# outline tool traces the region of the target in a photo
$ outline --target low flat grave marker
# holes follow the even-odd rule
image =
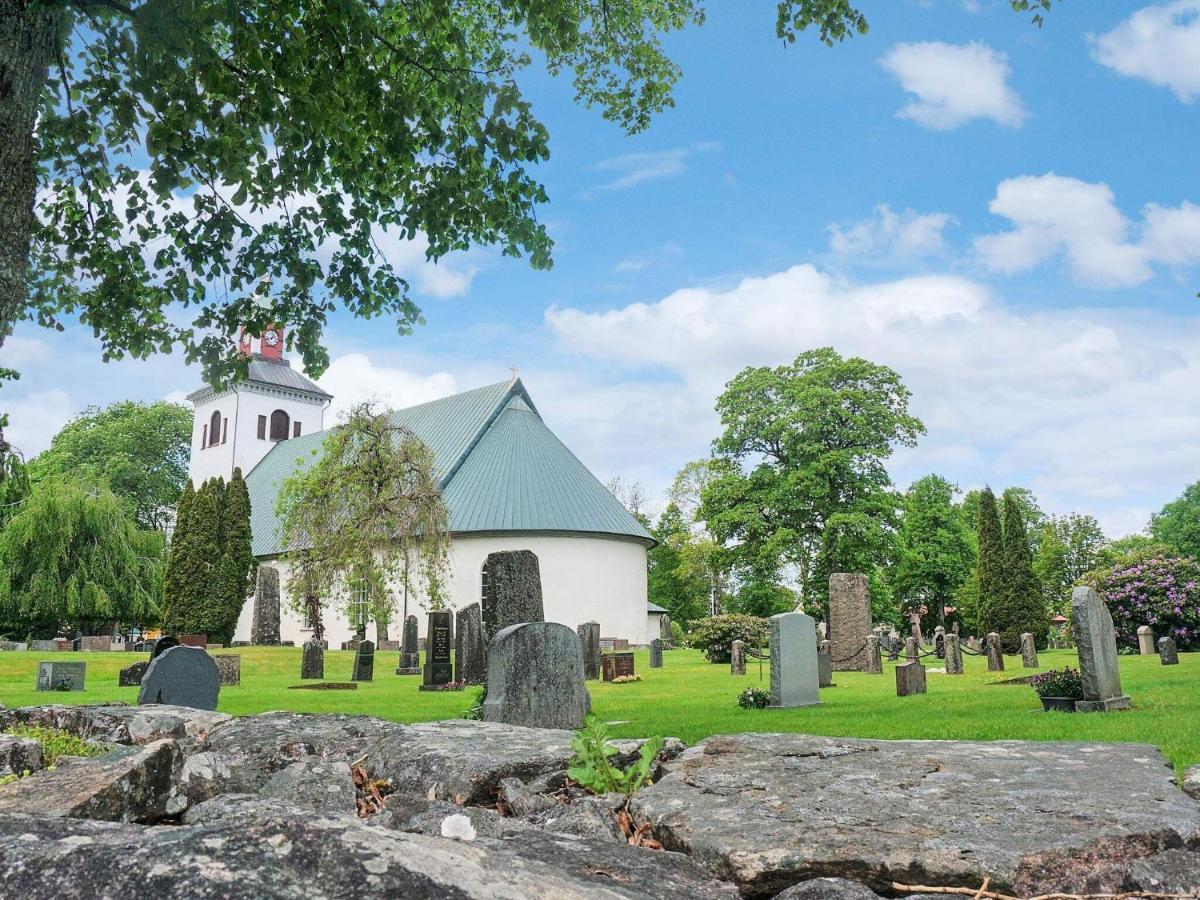
[[[601,655],[602,681],[613,681],[616,677],[633,676],[635,672],[634,654],[630,652],[615,652]]]
[[[907,696],[915,694],[923,694],[927,692],[925,667],[918,661],[913,660],[896,666],[896,690],[897,696]]]
[[[290,690],[358,690],[358,682],[323,682],[310,684],[292,685],[287,688]]]
[[[36,685],[36,691],[83,691],[85,687],[86,662],[64,662],[44,661],[39,663]]]

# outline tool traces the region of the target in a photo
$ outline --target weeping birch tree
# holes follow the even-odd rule
[[[332,607],[349,615],[358,611],[385,628],[395,611],[395,590],[419,595],[428,608],[444,608],[449,549],[448,514],[441,495],[432,452],[411,431],[392,422],[388,413],[366,403],[353,407],[313,454],[299,463],[296,472],[284,482],[278,502],[286,560],[293,566],[287,593],[291,607],[308,618],[317,640],[323,631],[323,612]],[[365,600],[366,609],[351,609]]]

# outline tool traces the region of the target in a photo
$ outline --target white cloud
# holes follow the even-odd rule
[[[55,434],[79,411],[78,406],[67,392],[60,389],[49,389],[29,393],[16,399],[6,399],[3,410],[9,414],[10,423],[4,432],[5,439],[28,459],[47,448]]]
[[[1125,76],[1144,79],[1156,85],[1167,87],[1183,102],[1190,103],[1200,94],[1200,0],[1177,0],[1140,9],[1107,33],[1092,39],[1092,54],[1098,62]]]
[[[982,43],[956,45],[939,42],[897,43],[880,59],[880,64],[899,81],[902,88],[917,97],[896,114],[933,130],[950,130],[978,118],[990,119],[1006,127],[1019,128],[1028,116],[1018,96],[1007,82],[1010,72],[1006,55]]]
[[[697,154],[720,149],[720,144],[715,142],[697,142],[688,146],[673,148],[661,151],[627,153],[601,161],[593,166],[595,170],[613,175],[612,179],[601,186],[608,190],[621,190],[649,181],[678,176],[687,170],[687,160]]]
[[[830,250],[838,255],[865,258],[889,258],[900,260],[939,253],[946,249],[942,231],[957,220],[947,213],[918,213],[910,209],[897,213],[887,205],[876,206],[873,217],[845,226],[834,224],[828,226]]]
[[[1137,512],[1161,503],[1195,478],[1195,460],[1200,452],[1200,420],[1187,412],[1200,406],[1200,318],[1146,314],[1128,310],[1056,310],[1022,313],[1005,307],[979,282],[940,275],[868,284],[842,283],[808,265],[766,277],[746,279],[728,290],[682,289],[654,303],[640,303],[604,312],[551,308],[545,320],[568,349],[625,369],[624,382],[657,385],[652,423],[625,426],[619,416],[607,417],[606,447],[628,447],[628,459],[661,460],[659,477],[643,476],[648,483],[664,483],[683,461],[703,453],[719,427],[711,406],[727,380],[747,365],[781,364],[808,348],[826,345],[894,367],[914,392],[913,407],[930,431],[917,450],[897,455],[891,470],[900,485],[933,469],[964,485],[1023,483],[1035,488],[1050,511],[1090,511],[1117,534],[1129,530]],[[643,452],[646,433],[677,436],[673,446]],[[609,373],[608,380],[621,384],[622,375]]]
[[[332,426],[340,414],[354,404],[370,400],[377,401],[389,408],[396,409],[408,407],[455,393],[459,388],[454,376],[444,371],[426,375],[403,369],[375,364],[363,353],[349,353],[333,359],[330,366],[318,381],[319,385],[334,397],[326,422]]]
[[[1118,208],[1112,191],[1105,183],[1092,183],[1051,173],[1040,176],[1022,176],[1005,180],[998,185],[995,198],[989,203],[989,211],[1012,221],[1012,230],[975,239],[975,251],[988,269],[1011,274],[1030,270],[1062,254],[1073,276],[1083,282],[1104,287],[1136,286],[1152,277],[1154,262],[1178,267],[1200,262],[1200,206],[1188,202],[1171,209],[1152,204],[1144,208],[1141,241],[1131,240],[1132,223]]]
[[[631,255],[619,261],[612,269],[614,274],[629,274],[643,271],[668,260],[680,257],[683,253],[683,248],[681,244],[675,241],[669,241],[650,252]]]

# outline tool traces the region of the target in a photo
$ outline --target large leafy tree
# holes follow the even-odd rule
[[[193,418],[192,411],[178,404],[163,402],[147,404],[126,401],[113,404],[105,409],[88,408],[60,430],[49,447],[29,463],[30,478],[34,481],[66,475],[89,477],[105,484],[124,502],[140,527],[162,530],[170,523],[172,513],[187,479]]]
[[[709,603],[708,596],[709,586],[705,577],[688,562],[693,537],[678,507],[670,502],[651,531],[658,543],[648,551],[648,600],[668,610],[674,622],[687,626],[690,622],[708,615]]]
[[[835,571],[870,572],[890,553],[899,504],[884,464],[896,446],[914,446],[925,426],[907,411],[910,394],[895,371],[860,358],[844,358],[829,347],[802,353],[793,363],[775,368],[747,368],[736,376],[716,402],[725,432],[713,443],[716,454],[727,462],[730,471],[707,486],[703,494],[702,517],[723,542],[729,542],[741,568],[765,574],[786,566],[796,567],[806,606],[826,602],[828,574]]]
[[[2,435],[0,435],[0,530],[8,520],[17,513],[30,491],[30,485],[27,468],[21,455],[10,451],[4,443]]]
[[[1048,608],[1056,612],[1066,612],[1072,588],[1085,574],[1099,566],[1100,553],[1107,541],[1097,520],[1090,515],[1070,514],[1065,516],[1051,516],[1041,526],[1033,561],[1034,571],[1043,590]]]
[[[974,539],[954,503],[957,487],[939,475],[928,475],[912,484],[904,498],[903,517],[897,536],[896,560],[890,581],[893,597],[909,610],[923,606],[928,608],[938,623],[945,625],[944,607],[953,604],[955,596],[970,575],[976,556]]]
[[[669,492],[670,503],[678,510],[682,526],[669,540],[675,540],[680,553],[681,564],[689,577],[702,579],[708,586],[708,615],[718,615],[722,612],[721,604],[726,588],[730,557],[719,536],[702,517],[704,491],[720,478],[733,473],[729,460],[718,458],[692,461],[684,465],[676,475]]]
[[[1150,534],[1155,541],[1172,546],[1184,555],[1200,560],[1200,480],[1186,487],[1180,497],[1166,504],[1161,511],[1152,517],[1149,527]]]
[[[41,482],[0,532],[0,618],[20,625],[23,633],[50,637],[65,623],[84,633],[93,633],[107,622],[142,623],[157,616],[156,599],[161,588],[163,543],[162,534],[138,530],[117,498],[105,488],[66,479],[54,479]]]
[[[370,618],[386,626],[394,611],[394,589],[417,595],[431,609],[445,606],[444,583],[449,551],[448,514],[443,502],[431,452],[410,430],[392,423],[388,414],[367,403],[350,408],[337,428],[332,430],[307,465],[285,480],[278,503],[287,558],[302,576],[288,579],[288,595],[296,610],[312,615],[314,604],[348,609],[350,601],[361,592],[365,593]]]

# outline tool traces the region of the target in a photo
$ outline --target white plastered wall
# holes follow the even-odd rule
[[[546,620],[562,623],[573,629],[585,621],[598,621],[601,626],[601,637],[625,638],[635,645],[648,642],[646,547],[636,541],[588,535],[532,534],[461,535],[452,540],[450,574],[447,589],[454,610],[480,601],[483,562],[490,552],[528,549],[538,555]],[[345,617],[333,610],[325,615],[326,635],[330,647],[336,647],[353,636]],[[281,640],[302,644],[309,636],[299,616],[285,610],[281,615]],[[249,641],[253,601],[249,600],[244,607],[233,639]],[[409,597],[409,613],[418,616],[420,635],[425,634],[425,615],[419,597]],[[401,599],[397,595],[397,609],[389,637],[400,639]],[[266,562],[279,568],[282,588],[286,593],[287,562]],[[375,640],[374,625],[368,626],[368,637]]]

